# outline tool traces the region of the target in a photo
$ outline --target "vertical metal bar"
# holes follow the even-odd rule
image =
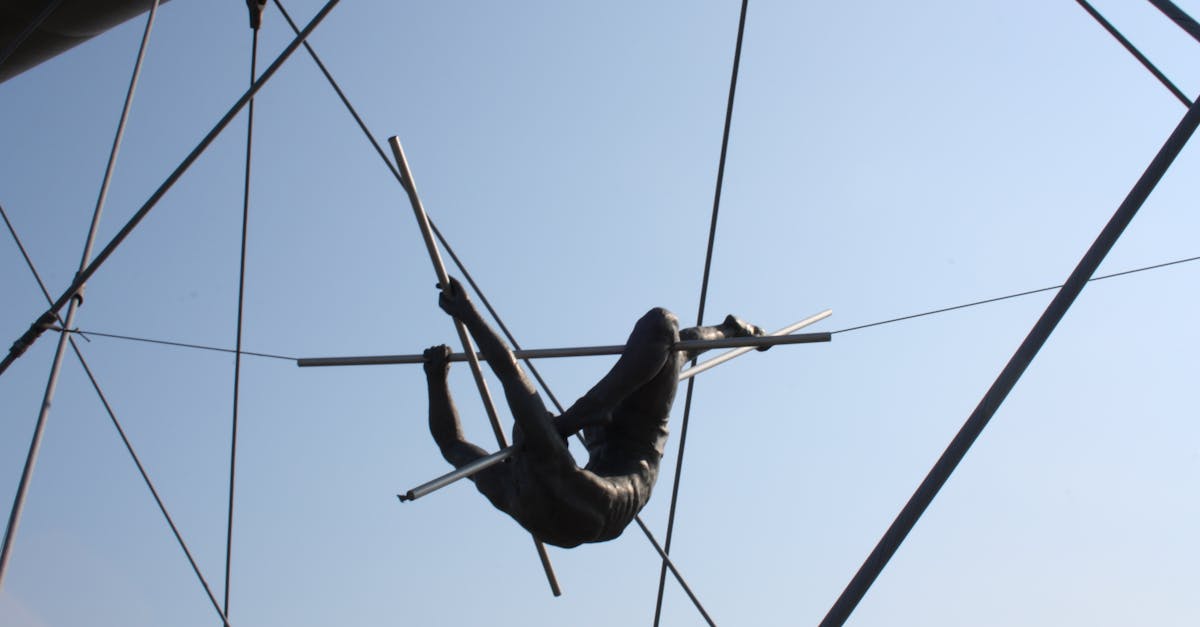
[[[716,627],[716,624],[700,602],[668,555],[654,537],[640,517],[636,517],[635,520],[653,547],[679,583],[684,591],[705,620],[712,627]]]
[[[822,627],[842,625],[858,604],[995,413],[1117,240],[1200,124],[1200,104],[1193,104],[1103,229],[970,416],[821,622]]]
[[[742,0],[733,59],[715,188],[696,324],[703,325],[715,240],[731,127],[749,0]],[[689,378],[686,390],[684,408],[679,431],[679,448],[675,467],[666,534],[664,542],[664,553],[670,553],[678,500],[695,381]],[[658,627],[660,622],[667,570],[666,560],[661,564],[653,626]]]
[[[401,183],[408,196],[416,218],[439,283],[444,290],[449,289],[449,277],[433,234],[429,219],[420,199],[402,146],[398,136],[391,136],[388,141],[393,151],[401,176]],[[472,372],[500,448],[507,448],[508,444],[479,362],[478,357],[471,342],[465,325],[456,320],[455,325],[464,351],[468,356]],[[561,596],[561,590],[548,555],[542,542],[535,537],[534,541],[538,554],[554,596]]]
[[[247,121],[240,251],[233,386],[229,468],[229,486],[228,495],[223,605],[223,617],[228,620],[231,589],[232,552],[233,538],[240,399],[240,382],[244,321],[244,304],[249,212],[250,204],[251,174],[255,101],[252,97],[247,106]],[[259,45],[259,27],[261,23],[261,7],[254,3],[248,3],[252,33],[250,67],[250,85],[257,79],[257,53]]]
[[[57,345],[39,414],[6,529],[2,547],[0,551],[0,590],[2,588],[15,537],[44,434],[45,427],[55,394],[63,360],[70,336],[69,332],[62,332]],[[79,264],[80,274],[88,266],[98,230],[99,224],[133,99],[159,3],[154,0],[146,24],[114,138]],[[70,329],[83,298],[84,282],[77,279],[74,291],[70,293],[68,311],[63,323],[63,329]],[[41,320],[47,320],[57,310],[52,308]]]

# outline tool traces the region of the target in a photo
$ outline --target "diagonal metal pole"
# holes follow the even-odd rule
[[[1075,0],[1079,5],[1129,52],[1179,100],[1186,106],[1190,106],[1191,102],[1181,90],[1139,50],[1086,0]]]
[[[0,363],[0,375],[33,344],[47,328],[46,321],[50,319],[76,295],[90,278],[209,146],[237,115],[246,104],[266,83],[341,0],[330,0],[263,73],[253,86],[244,93],[210,131],[176,168],[133,216],[87,266],[80,271],[65,291],[54,301],[49,310],[33,323],[27,331],[14,342],[9,352]]]
[[[660,557],[660,558],[673,574],[686,594],[700,613],[708,625],[712,627],[716,627],[715,623],[711,617],[701,604],[698,598],[684,579],[671,559],[654,537],[647,526],[640,517],[636,517],[635,520],[640,528]]]
[[[63,361],[70,338],[70,333],[61,333],[53,359],[40,410],[6,528],[2,546],[0,550],[0,586],[1,590],[11,555],[13,544],[42,442],[46,425],[55,394]],[[120,116],[79,265],[80,274],[89,265],[101,216],[133,100],[159,3],[155,0],[149,13]],[[77,279],[75,288],[70,293],[68,311],[62,323],[64,328],[71,328],[83,297],[84,281]],[[55,317],[57,309],[53,308],[38,321],[42,324]]]
[[[1199,23],[1174,3],[1169,0],[1149,0],[1150,3],[1157,8],[1191,36],[1198,41],[1200,41],[1200,23]]]
[[[696,325],[703,325],[721,199],[731,131],[731,127],[747,16],[749,0],[741,0],[740,11],[720,151],[700,294]],[[689,380],[686,388],[684,406],[679,432],[679,445],[674,473],[663,552],[669,554],[672,545],[690,417],[695,381]],[[661,619],[668,567],[665,560],[661,564],[653,623],[653,627],[658,627]]]
[[[77,343],[71,338],[70,345],[99,399],[149,491],[208,597],[216,612],[225,620],[222,610],[186,543],[173,520],[122,426]],[[0,214],[26,264],[49,305],[53,300],[41,276],[1,204]],[[60,327],[54,330],[66,333],[72,333]]]
[[[1200,104],[1193,104],[1103,229],[980,402],[821,622],[822,627],[842,625],[850,615],[983,430],[1068,310],[1093,274],[1200,124]]]
[[[444,289],[449,289],[449,277],[433,234],[427,214],[421,202],[402,146],[397,136],[392,136],[388,140],[393,152],[401,177],[401,183],[408,196],[432,262],[439,283]],[[503,449],[509,447],[476,353],[473,347],[465,325],[456,320],[455,326],[465,353],[469,354],[469,361],[473,375],[499,446]],[[535,537],[534,542],[554,597],[561,596],[561,590],[544,544]]]
[[[359,114],[350,103],[349,99],[343,91],[317,54],[318,53],[305,41],[305,46],[314,61],[328,80],[330,84],[350,113],[366,138],[389,170],[403,186],[403,183],[400,173],[384,153],[383,149],[376,140],[364,122]],[[430,221],[430,226],[433,230],[434,238],[436,236],[452,260],[462,272],[463,277],[479,296],[481,302],[494,319],[496,317],[496,322],[512,346],[520,350],[520,346],[505,325],[503,320],[492,307],[484,293],[475,282],[466,267],[463,267],[462,259],[458,258],[451,246],[442,233],[434,223]],[[533,363],[526,359],[526,364],[529,368],[529,372],[545,391],[547,395],[560,412],[562,412],[562,408],[551,389],[542,378]],[[275,5],[280,8],[280,12],[294,30],[299,31],[295,26],[286,9],[280,0],[275,0]],[[686,583],[678,571],[672,571],[681,584],[686,587]],[[702,614],[706,614],[698,601],[694,600],[696,607]]]

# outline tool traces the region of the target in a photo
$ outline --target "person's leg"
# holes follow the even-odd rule
[[[689,351],[667,350],[657,372],[651,377],[628,392],[612,410],[610,430],[622,433],[624,438],[645,439],[647,444],[657,449],[661,447],[666,431],[666,424],[677,388],[679,372],[686,363],[704,350]],[[694,327],[678,331],[678,339],[715,339],[763,335],[763,330],[729,315],[722,324],[715,326]]]
[[[515,421],[520,425],[526,450],[541,455],[569,455],[566,444],[554,428],[553,419],[533,384],[528,380],[508,346],[482,318],[457,280],[452,279],[449,294],[443,292],[438,303],[446,312],[465,325],[503,387],[506,399]]]
[[[709,340],[736,337],[753,337],[764,336],[765,332],[762,328],[748,323],[732,315],[727,315],[722,324],[715,326],[708,326],[692,327],[680,330],[679,335],[681,340]],[[685,361],[690,361],[709,349],[704,349],[687,352]],[[758,350],[766,350],[767,347],[763,347]]]
[[[654,308],[640,318],[635,325],[618,360],[606,375],[558,418],[558,432],[567,435],[587,426],[601,425],[611,421],[613,410],[627,397],[659,375],[670,358],[672,345],[679,340],[678,321],[675,315],[663,308]]]

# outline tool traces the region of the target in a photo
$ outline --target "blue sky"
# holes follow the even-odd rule
[[[772,329],[830,307],[835,315],[812,330],[834,330],[1063,282],[1185,109],[1073,2],[750,3],[706,322],[732,312]],[[524,347],[619,343],[646,308],[663,305],[694,322],[738,15],[738,3],[341,3],[310,40],[378,138],[401,135],[426,207]],[[1090,284],[849,622],[853,625],[1195,625],[1200,415],[1195,405],[1197,265],[1187,264]],[[652,619],[659,560],[636,528],[611,543],[550,552],[566,596],[551,598],[528,535],[464,483],[404,506],[393,495],[447,470],[425,428],[424,376],[416,366],[300,370],[288,361],[248,358],[243,361],[231,618],[234,624],[647,624]],[[672,555],[718,624],[788,625],[818,622],[1049,302],[1046,294],[834,336],[834,342],[755,353],[698,377]],[[257,97],[244,347],[292,357],[415,352],[456,338],[437,305],[433,273],[404,195],[308,57],[298,52]],[[219,622],[76,362],[67,360],[0,603],[0,616],[11,625],[210,625]],[[143,25],[140,17],[0,86],[0,200],[54,294],[65,288],[75,271]],[[245,119],[221,136],[90,282],[79,328],[228,348],[234,343]],[[222,588],[233,362],[229,355],[95,338],[82,349],[212,586]],[[246,87],[250,36],[242,4],[175,0],[161,9],[100,233],[106,243]],[[1188,146],[1101,268],[1103,274],[1197,255],[1197,148]],[[0,502],[13,497],[55,343],[47,335],[0,379]],[[1200,93],[1199,46],[1147,3],[1094,3],[1189,95]],[[46,307],[14,244],[0,237],[0,331],[14,340]],[[555,395],[569,403],[609,368],[611,358],[540,362]],[[451,379],[469,436],[487,447],[492,437],[464,366]],[[672,437],[657,492],[642,517],[663,537],[679,438]],[[261,35],[260,68],[288,43],[291,32],[271,5]],[[663,625],[701,624],[679,587],[668,584]],[[321,3],[295,0],[285,6],[303,24]]]

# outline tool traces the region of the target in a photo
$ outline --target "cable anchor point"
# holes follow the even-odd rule
[[[263,13],[267,4],[266,0],[246,0],[247,7],[249,12],[250,27],[254,30],[258,30],[261,25]]]

